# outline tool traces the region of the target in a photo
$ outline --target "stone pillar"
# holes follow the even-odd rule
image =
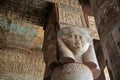
[[[55,3],[52,10],[51,11],[46,24],[45,29],[45,35],[43,51],[44,51],[44,59],[46,64],[46,68],[44,76],[44,80],[89,80],[93,80],[93,78],[97,78],[99,76],[100,72],[99,66],[97,61],[93,46],[92,39],[86,29],[86,25],[83,14],[82,8],[79,4],[78,0],[51,0],[53,2]],[[46,0],[49,1],[50,1],[50,0]]]
[[[57,63],[57,32],[59,28],[58,19],[58,13],[57,6],[55,5],[50,6],[52,7],[52,11],[51,9],[48,16],[48,19],[45,26],[44,25],[45,29],[44,27],[45,30],[44,37],[43,49],[44,55],[44,60],[46,64],[44,76],[44,80],[51,80],[50,77],[51,79],[51,74],[53,69],[57,66],[58,66],[59,63]]]
[[[94,16],[95,18],[98,31],[101,41],[101,43],[103,51],[107,64],[107,65],[110,75],[111,80],[119,80],[120,78],[120,68],[119,70],[120,64],[120,37],[119,39],[120,33],[120,14],[119,16],[120,12],[120,9],[119,0],[89,0],[91,1],[91,5],[94,12]]]

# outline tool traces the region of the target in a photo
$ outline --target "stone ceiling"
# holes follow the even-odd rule
[[[49,3],[42,0],[0,0],[0,16],[1,16],[5,15],[6,17],[6,13],[8,14],[9,12],[9,16],[14,16],[14,19],[21,19],[23,21],[28,21],[26,22],[31,23],[33,24],[42,26],[44,25],[47,13],[47,9],[48,10],[50,5],[49,4]]]

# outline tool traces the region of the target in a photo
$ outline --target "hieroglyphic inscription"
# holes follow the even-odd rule
[[[65,25],[66,23],[66,27],[68,25],[74,26],[72,25],[82,27],[86,27],[86,23],[84,17],[84,15],[81,5],[80,5],[78,0],[46,0],[49,1],[56,3],[58,6],[59,15],[59,19],[60,25],[61,23]],[[59,26],[62,27],[64,26]]]
[[[0,75],[2,75],[4,73],[13,73],[18,76],[21,74],[22,75],[29,75],[34,77],[35,76],[39,76],[40,78],[43,77],[44,69],[45,64],[44,66],[44,64],[42,52],[41,53],[39,52],[29,51],[16,48],[12,48],[8,47],[6,48],[2,48],[0,51]],[[18,79],[12,79],[15,80],[20,80]],[[0,78],[1,80],[1,76]],[[32,78],[31,80],[33,80]],[[40,80],[42,80],[41,78]]]
[[[95,20],[93,16],[88,16],[89,28],[90,33],[93,38],[95,39],[99,39],[98,32],[97,32]]]
[[[84,26],[83,17],[83,12],[80,10],[75,11],[74,9],[74,11],[68,8],[69,9],[65,8],[59,8],[59,22],[62,23],[72,25],[79,26],[83,27],[81,26]],[[71,13],[71,11],[72,11],[72,12]],[[77,11],[78,11],[78,12],[77,13]]]

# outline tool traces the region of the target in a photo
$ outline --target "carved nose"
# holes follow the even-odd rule
[[[77,44],[77,46],[81,44],[81,42],[80,41],[76,41],[75,44],[76,46]]]
[[[76,48],[80,48],[80,43],[75,42],[77,43],[75,43]]]

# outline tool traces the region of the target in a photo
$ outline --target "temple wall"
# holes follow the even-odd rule
[[[5,16],[1,14],[0,19],[0,80],[43,80],[44,69],[45,63],[44,65],[43,54],[41,51],[43,41],[44,33],[44,32],[40,26],[32,25],[26,22],[19,20],[21,19],[14,20],[14,18],[13,17],[9,17],[9,19]]]
[[[0,13],[1,14],[0,17],[0,43],[3,44],[3,42],[9,45],[20,46],[18,47],[26,48],[30,49],[37,48],[42,45],[44,36],[44,31],[42,27],[40,26],[39,26],[32,24],[26,22],[21,20],[22,19],[16,19],[13,14],[10,15],[14,17],[8,17],[4,15],[3,14],[5,13]]]
[[[1,41],[2,39],[4,40],[0,43],[5,43],[5,45],[0,45],[0,80],[41,80],[43,79],[44,69],[45,65],[43,59],[43,53],[34,51],[34,49],[38,51],[40,47],[41,49],[41,45],[37,45],[43,43],[43,38],[44,32],[39,30],[41,30],[41,28],[38,28],[39,26],[32,25],[22,21],[23,20],[16,20],[9,16],[10,20],[8,18],[7,22],[9,22],[11,26],[8,26],[9,24],[4,24],[6,21],[6,20],[0,20],[0,29],[3,28],[4,25],[8,25],[5,27],[9,27],[4,31],[10,31],[6,33],[8,34],[7,36],[5,32],[5,36],[1,35],[4,33],[0,31],[0,39]],[[59,17],[60,28],[67,27],[83,27],[89,29],[86,24],[86,22],[84,18],[84,13],[81,6],[79,4],[78,0],[45,0],[48,1],[53,2],[57,4],[58,5]],[[14,43],[14,45],[11,44],[11,43],[12,42],[8,43],[4,41],[8,41],[7,40],[13,41]],[[20,43],[21,45],[22,46],[15,45],[15,43]],[[18,36],[18,35],[16,37],[16,34],[21,34]],[[28,50],[28,48],[31,49],[33,50]],[[1,13],[0,16],[3,16]],[[94,32],[95,31],[91,32],[94,33]],[[25,40],[29,39],[28,40],[28,41]],[[18,28],[17,30],[15,29]],[[11,38],[10,35],[12,36]],[[22,35],[24,36],[19,36]],[[10,38],[9,40],[9,36]],[[31,47],[30,45],[31,43]],[[26,48],[27,46],[27,50]],[[94,35],[93,36],[94,38]]]
[[[0,80],[42,80],[44,72],[44,64],[42,52],[35,52],[27,50],[17,48],[13,47],[2,47],[0,50]]]

